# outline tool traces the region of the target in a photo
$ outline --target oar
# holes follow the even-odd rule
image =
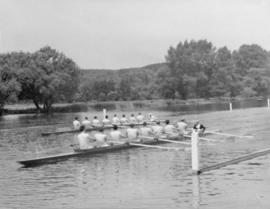
[[[160,136],[162,137],[158,137],[157,140],[160,141],[168,142],[173,143],[181,144],[186,145],[190,145],[190,143],[186,142],[182,142],[173,140],[165,139],[167,137],[164,136]],[[153,141],[154,137],[143,136],[138,138],[145,139],[152,139]]]
[[[210,131],[206,132],[209,133],[218,135],[227,136],[235,137],[244,138],[253,138],[254,136],[249,135],[243,136],[245,135],[237,135],[225,133]]]
[[[207,141],[214,142],[221,141],[219,140],[211,139],[203,137],[199,137],[199,139]],[[191,138],[191,136],[189,135],[184,135],[184,137]]]

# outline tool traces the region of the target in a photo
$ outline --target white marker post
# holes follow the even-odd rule
[[[270,99],[268,97],[267,101],[268,109],[270,108]]]
[[[193,130],[191,138],[192,158],[192,173],[194,174],[198,174],[199,172],[199,151],[198,132],[197,132]]]
[[[103,109],[103,119],[105,119],[105,117],[107,114],[107,113],[106,109]]]
[[[232,103],[229,103],[229,107],[231,113],[232,110]]]

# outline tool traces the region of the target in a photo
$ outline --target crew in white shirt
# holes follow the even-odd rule
[[[135,127],[134,129],[134,124],[130,124],[130,128],[127,128],[126,133],[127,131],[127,135],[128,141],[132,141],[137,140],[137,139],[139,135],[139,133],[137,129]]]
[[[91,127],[91,123],[88,118],[89,117],[84,117],[86,118],[82,121],[82,125],[84,125],[86,129]]]
[[[159,137],[162,133],[163,135],[164,129],[160,124],[160,121],[157,121],[155,126],[154,124],[152,127],[152,131],[154,135],[158,137],[158,135]]]
[[[178,122],[177,123],[177,127],[179,131],[183,134],[188,134],[188,130],[187,129],[188,125],[185,120],[186,119],[183,119]]]
[[[138,113],[137,119],[138,123],[142,123],[144,119],[144,116],[140,113]]]
[[[165,135],[166,133],[169,137],[173,137],[177,136],[176,128],[171,124],[170,125],[170,121],[168,120],[166,120],[165,123],[166,124],[164,128],[164,129]]]
[[[129,121],[131,123],[137,123],[137,120],[135,116],[133,115],[135,114],[131,114]]]
[[[94,116],[94,118],[92,122],[92,125],[95,127],[100,127],[101,126],[100,121],[99,121],[97,116]]]
[[[96,140],[96,146],[98,147],[109,146],[107,143],[107,138],[106,134],[104,134],[103,130],[104,132],[103,128],[100,128],[99,132],[94,135],[94,136]]]
[[[92,139],[91,138],[89,134],[84,131],[86,130],[85,126],[82,125],[80,128],[80,132],[77,136],[77,140],[79,145],[79,149],[83,150],[85,149],[89,149],[94,147],[94,140]]]
[[[112,120],[112,123],[116,125],[119,125],[120,123],[120,121],[116,114],[115,114]]]
[[[109,119],[108,115],[106,115],[102,122],[104,126],[105,125],[110,125],[111,123]]]
[[[126,137],[123,135],[122,134],[118,129],[118,127],[116,124],[115,126],[114,124],[113,129],[110,134],[113,141],[122,141],[120,140]]]
[[[128,123],[128,120],[125,116],[125,114],[123,114],[121,119],[120,120],[121,123],[123,124]]]
[[[81,125],[79,119],[78,121],[78,117],[75,117],[73,123],[73,127],[75,130],[79,130]]]
[[[147,127],[147,123],[145,122],[144,122],[142,127],[140,129],[140,136],[144,137],[148,137],[153,135],[152,131],[150,127]]]
[[[149,121],[154,122],[157,120],[157,117],[153,115],[150,113],[149,112],[148,117]]]

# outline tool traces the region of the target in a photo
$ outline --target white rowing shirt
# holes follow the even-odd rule
[[[138,130],[134,128],[129,128],[125,131],[127,131],[127,137],[130,139],[136,139],[138,135]]]
[[[121,132],[118,130],[113,130],[110,134],[113,140],[118,141],[121,139]]]
[[[114,125],[115,124],[119,124],[120,122],[119,118],[117,117],[113,117],[112,121]]]
[[[91,122],[90,121],[86,119],[87,120],[82,121],[82,125],[83,125],[87,128],[91,127]]]
[[[105,134],[98,132],[100,133],[97,133],[94,135],[96,140],[96,145],[98,146],[102,146],[106,145],[107,136]]]
[[[127,118],[123,117],[120,119],[121,123],[127,123],[128,122]]]
[[[187,132],[186,128],[187,130],[187,124],[184,122],[178,122],[177,124],[178,128],[182,133],[186,134]]]
[[[150,136],[150,135],[152,132],[150,128],[148,127],[142,127],[140,130],[141,136]]]
[[[93,126],[100,126],[100,121],[98,119],[94,119],[92,122]]]
[[[89,134],[88,134],[84,132],[83,132],[79,134],[78,133],[77,140],[78,138],[79,148],[82,149],[86,149],[93,148],[92,144],[90,142],[90,138]]]
[[[139,122],[143,122],[144,118],[144,116],[142,115],[138,115],[137,118],[138,123]]]
[[[175,127],[173,125],[169,124],[164,127],[164,132],[167,134],[173,134],[174,133]]]
[[[153,133],[156,135],[161,135],[163,131],[163,127],[159,125],[154,125],[156,126],[152,126]]]
[[[74,120],[73,123],[73,125],[74,129],[78,130],[79,129],[81,125],[79,121],[78,120]]]
[[[103,125],[109,125],[110,124],[110,120],[106,118],[104,119],[103,119],[102,123],[103,121]]]
[[[136,123],[137,121],[135,117],[134,116],[130,117],[130,121],[129,119],[130,123]]]

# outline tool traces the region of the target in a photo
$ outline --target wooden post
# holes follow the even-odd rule
[[[191,140],[191,146],[192,152],[191,150],[192,156],[192,173],[195,174],[199,174],[199,149],[198,136],[198,132],[197,132],[194,130],[193,129]]]
[[[194,209],[199,209],[200,207],[201,198],[200,193],[200,179],[199,175],[193,175],[192,178],[192,182],[193,188],[192,190],[193,194],[193,198],[192,205]]]
[[[229,103],[229,108],[231,112],[232,110],[232,103]]]
[[[270,108],[270,99],[268,97],[267,101],[268,109]]]
[[[107,115],[107,113],[106,109],[103,109],[103,117],[105,120],[105,116]]]

